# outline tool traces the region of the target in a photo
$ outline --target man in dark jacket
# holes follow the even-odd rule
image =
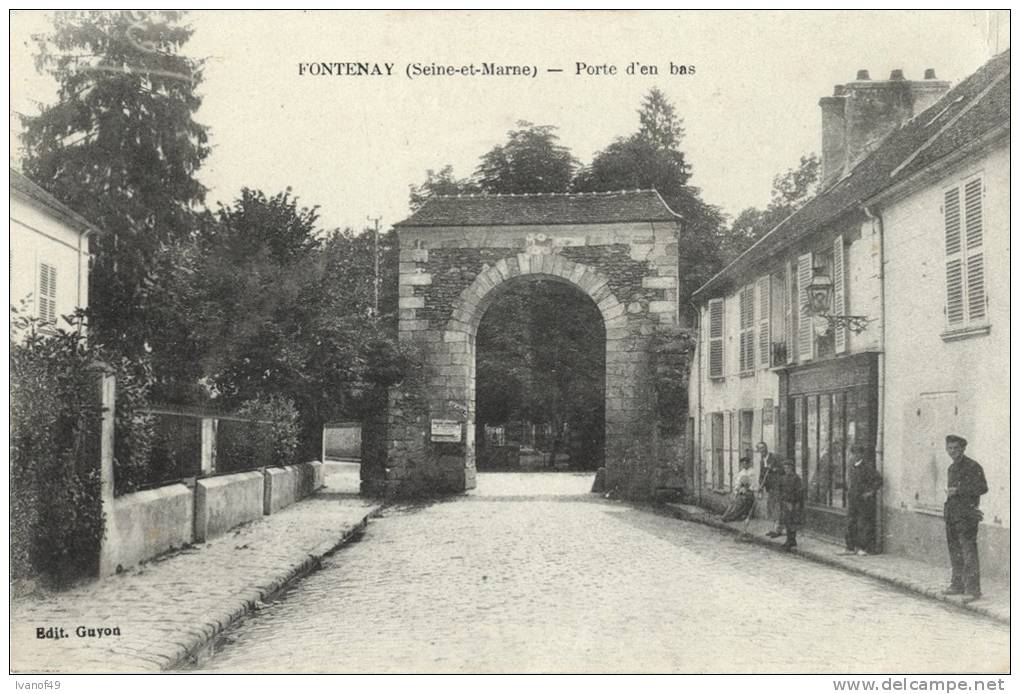
[[[766,509],[768,518],[774,522],[773,529],[765,533],[770,537],[777,537],[784,534],[781,518],[779,492],[779,484],[783,474],[783,469],[780,461],[777,456],[769,451],[766,443],[762,441],[757,444],[756,449],[760,456],[759,482],[758,486],[759,494],[767,494]]]
[[[786,541],[782,546],[786,549],[791,549],[797,546],[796,533],[803,522],[804,508],[804,486],[800,477],[796,473],[794,461],[785,461],[784,466],[784,473],[780,479],[778,492],[781,508],[781,520],[786,532]]]
[[[977,536],[979,524],[983,517],[978,507],[981,495],[987,493],[988,488],[982,467],[975,461],[964,455],[967,444],[966,438],[950,434],[946,439],[946,450],[953,463],[948,467],[948,486],[944,512],[947,542],[952,566],[951,584],[945,593],[949,595],[964,594],[967,602],[975,600],[981,597]]]
[[[874,464],[870,448],[862,443],[854,443],[851,449],[852,462],[847,471],[848,496],[847,513],[847,525],[845,537],[846,549],[842,554],[857,554],[863,556],[876,551],[875,542],[875,533],[877,502],[877,493],[882,485],[882,479]]]

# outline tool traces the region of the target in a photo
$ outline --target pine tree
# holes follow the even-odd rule
[[[150,350],[158,329],[153,325],[151,304],[160,300],[159,281],[150,275],[154,258],[166,244],[189,236],[193,227],[193,210],[203,201],[205,190],[194,175],[208,153],[206,129],[192,118],[201,103],[196,91],[201,79],[201,62],[180,54],[193,31],[182,24],[180,12],[91,11],[58,13],[51,33],[37,36],[37,69],[52,76],[59,85],[59,101],[34,116],[24,117],[25,173],[97,226],[100,232],[93,242],[95,261],[90,279],[90,314],[92,332],[130,355]]]

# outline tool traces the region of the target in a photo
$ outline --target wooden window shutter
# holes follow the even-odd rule
[[[946,262],[946,319],[950,327],[961,325],[965,321],[964,308],[964,292],[961,250],[961,213],[959,195],[959,188],[954,188],[945,192],[943,207]]]
[[[56,287],[57,277],[56,268],[46,263],[40,263],[39,270],[39,285],[38,316],[42,321],[49,322],[55,322],[56,316]]]
[[[795,350],[794,345],[796,344],[793,332],[793,327],[794,307],[796,304],[794,293],[794,282],[795,278],[793,270],[793,264],[788,262],[785,271],[785,299],[784,314],[786,350],[786,364],[792,364],[794,360]]]
[[[752,371],[754,367],[754,358],[756,346],[754,336],[754,310],[755,306],[754,285],[747,285],[740,290],[739,295],[740,327],[739,362],[740,372]]]
[[[946,268],[946,313],[948,324],[953,327],[962,324],[964,319],[963,296],[962,264],[959,258],[947,259]]]
[[[771,363],[770,354],[771,350],[770,335],[771,286],[769,274],[758,279],[757,285],[759,314],[758,319],[758,327],[759,359],[760,365],[764,368],[768,368]]]
[[[811,252],[798,257],[797,270],[798,292],[798,354],[801,361],[810,360],[814,355],[814,337],[812,319],[808,312],[809,305],[808,303],[807,288],[813,277],[813,260]]]
[[[966,245],[966,275],[967,317],[969,321],[977,321],[986,318],[986,296],[984,279],[983,252],[983,181],[979,178],[969,181],[964,188],[965,225]]]
[[[724,374],[724,299],[712,299],[708,302],[709,324],[709,346],[708,350],[709,372],[709,378],[722,378]]]
[[[845,291],[846,286],[845,271],[845,251],[842,234],[835,238],[833,245],[833,291],[832,312],[836,315],[847,315]],[[834,347],[837,354],[847,352],[847,327],[835,327],[834,332]]]
[[[983,244],[983,180],[979,177],[967,181],[962,187],[954,187],[944,193],[943,209],[946,264],[946,303],[945,308],[947,327],[951,329],[961,327],[971,322],[981,322],[987,318]]]

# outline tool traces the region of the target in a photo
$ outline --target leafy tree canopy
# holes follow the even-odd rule
[[[479,188],[475,182],[470,179],[457,179],[454,174],[452,165],[446,165],[437,172],[431,169],[427,171],[425,180],[421,185],[410,185],[410,207],[412,211],[418,210],[430,196],[453,195],[479,192]]]
[[[511,194],[563,192],[568,190],[578,162],[566,147],[560,145],[555,126],[538,126],[526,121],[517,121],[517,129],[509,131],[507,142],[494,148],[482,156],[475,173],[478,186],[483,192]]]
[[[437,195],[451,195],[477,193],[502,194],[565,192],[569,190],[578,164],[569,149],[561,145],[554,126],[533,124],[526,121],[517,121],[517,128],[508,132],[506,142],[496,146],[481,156],[473,177],[457,179],[450,164],[437,170],[428,169],[424,183],[410,186],[410,207],[412,211],[419,209],[429,197]]]
[[[164,284],[168,325],[184,340],[173,351],[191,353],[196,364],[189,378],[176,379],[171,385],[202,379],[216,405],[228,410],[253,399],[280,397],[296,403],[305,442],[313,438],[321,423],[340,416],[354,416],[368,381],[366,353],[379,341],[392,340],[395,332],[397,250],[395,234],[380,235],[381,277],[379,319],[374,314],[374,240],[372,234],[355,235],[349,230],[325,231],[319,227],[316,208],[302,207],[290,190],[272,196],[245,188],[235,202],[205,217],[193,240],[167,255]],[[167,390],[164,397],[193,399],[193,393]]]

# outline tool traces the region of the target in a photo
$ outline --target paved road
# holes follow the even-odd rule
[[[205,668],[215,671],[392,672],[514,672],[537,671],[596,672],[984,672],[1008,670],[1009,628],[893,589],[881,583],[756,546],[734,543],[730,535],[587,494],[591,476],[565,473],[508,474],[479,474],[478,489],[467,495],[429,505],[393,508],[372,523],[362,540],[334,554],[321,571],[303,580],[278,602],[234,629]]]

